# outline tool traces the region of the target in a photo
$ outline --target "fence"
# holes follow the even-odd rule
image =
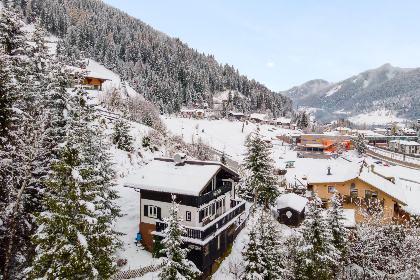
[[[116,273],[112,278],[114,280],[129,279],[143,276],[148,273],[157,271],[159,269],[164,265],[160,264],[158,265],[152,265],[138,269],[133,270],[121,271]]]

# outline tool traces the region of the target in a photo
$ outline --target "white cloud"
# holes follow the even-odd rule
[[[274,67],[275,66],[274,62],[269,59],[267,63],[267,67]]]

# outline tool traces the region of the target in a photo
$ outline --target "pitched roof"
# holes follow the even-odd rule
[[[394,176],[396,182],[394,183],[382,177],[375,172],[370,171],[368,167],[363,167],[362,171],[359,175],[360,168],[360,164],[350,164],[347,166],[339,165],[341,166],[331,165],[331,175],[327,175],[327,171],[326,167],[321,169],[321,172],[317,173],[309,173],[307,178],[308,184],[321,183],[336,183],[345,182],[357,178],[385,193],[396,199],[403,204],[407,203],[399,178]],[[321,167],[317,166],[318,170]]]
[[[289,194],[284,194],[279,197],[276,201],[277,205],[277,209],[290,208],[296,210],[297,212],[301,212],[304,208],[306,205],[308,201],[308,199],[293,193],[287,193]]]
[[[223,168],[235,176],[239,176],[234,172],[222,164],[217,162],[193,161],[187,161],[183,164],[177,166],[173,161],[173,159],[163,158],[156,158],[154,160],[144,167],[137,173],[127,178],[124,184],[125,187],[129,187],[153,191],[173,193],[196,196],[199,196],[202,190],[219,170]]]

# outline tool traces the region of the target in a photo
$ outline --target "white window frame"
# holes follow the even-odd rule
[[[157,206],[149,205],[148,208],[148,217],[155,218],[157,218],[157,208],[158,208]]]

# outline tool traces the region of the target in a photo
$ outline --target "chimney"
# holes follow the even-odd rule
[[[332,175],[331,172],[331,168],[332,167],[328,166],[327,167],[328,172],[327,175]]]
[[[183,165],[184,161],[185,163],[186,158],[186,154],[184,153],[178,153],[174,155],[174,163],[177,165]]]

